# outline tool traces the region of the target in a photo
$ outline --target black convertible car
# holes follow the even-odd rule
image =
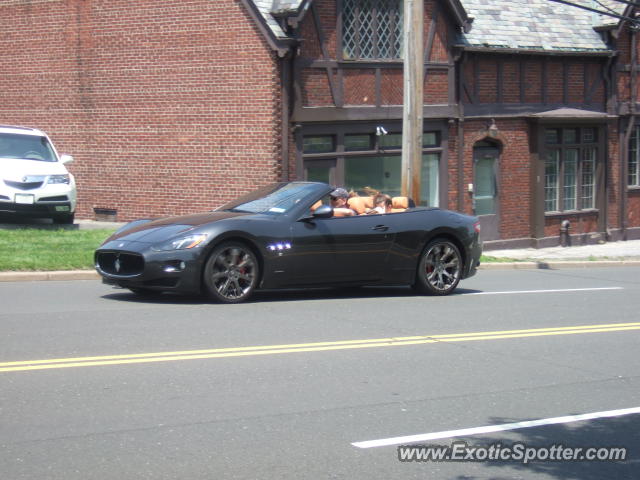
[[[126,288],[140,294],[156,291],[187,293],[204,292],[216,300],[227,303],[243,302],[257,289],[369,285],[413,285],[418,291],[435,295],[445,295],[453,292],[460,280],[475,274],[482,248],[479,238],[478,218],[436,208],[412,207],[406,197],[393,198],[393,213],[337,217],[328,200],[333,189],[326,183],[292,182],[269,185],[211,212],[184,216],[131,222],[112,235],[95,251],[95,265],[104,282]],[[358,212],[368,198],[355,196],[348,204]]]

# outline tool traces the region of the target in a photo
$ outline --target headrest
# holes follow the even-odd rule
[[[392,200],[392,208],[395,209],[405,209],[409,208],[409,202],[408,197],[401,196],[399,197],[393,197]]]

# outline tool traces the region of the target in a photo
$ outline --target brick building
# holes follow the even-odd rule
[[[390,193],[399,193],[402,116],[402,0],[142,0],[134,3],[117,0],[0,0],[0,14],[6,23],[0,35],[0,123],[34,126],[47,131],[62,151],[75,155],[72,166],[79,188],[79,217],[92,218],[96,211],[117,212],[118,220],[183,213],[212,208],[260,184],[294,178],[324,181],[356,189],[366,185]],[[561,223],[569,219],[575,243],[640,237],[640,153],[635,108],[638,96],[636,34],[625,21],[542,0],[493,0],[490,7],[480,0],[425,0],[425,69],[423,159],[418,202],[480,215],[488,245],[540,246],[558,243]],[[630,16],[634,7],[608,0],[613,12]]]

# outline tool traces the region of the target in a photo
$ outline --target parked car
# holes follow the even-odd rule
[[[204,292],[219,302],[234,303],[248,299],[256,289],[263,289],[363,285],[413,285],[418,291],[435,295],[452,294],[460,280],[471,276],[476,272],[482,248],[479,238],[478,218],[435,208],[420,207],[406,208],[409,203],[407,197],[399,197],[398,206],[405,205],[393,213],[336,217],[328,201],[333,188],[324,183],[292,182],[269,185],[211,212],[153,220],[137,220],[123,227],[105,241],[95,252],[95,266],[104,283],[120,286],[141,294],[157,291],[189,293]]]
[[[74,160],[70,155],[59,155],[48,136],[40,130],[14,126],[0,126],[0,214],[10,214],[22,217],[26,216],[33,217],[51,218],[56,223],[69,224],[73,223],[77,200],[76,186],[74,177],[65,166]]]

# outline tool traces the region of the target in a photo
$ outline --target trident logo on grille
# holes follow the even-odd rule
[[[120,256],[116,257],[114,264],[115,271],[118,273],[120,272],[121,268],[121,263],[119,257]]]

